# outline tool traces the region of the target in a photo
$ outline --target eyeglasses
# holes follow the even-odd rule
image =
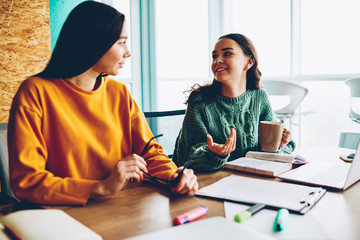
[[[140,154],[141,157],[147,152],[149,145],[153,139],[160,137],[164,136],[162,135],[164,134],[159,134],[157,135],[152,137],[146,144]]]
[[[171,187],[176,186],[179,182],[182,176],[185,169],[190,165],[192,161],[194,156],[198,154],[202,151],[203,151],[203,147],[198,147],[192,154],[187,162],[185,162],[185,163],[182,170],[181,170],[176,178],[172,179],[171,180],[157,177],[154,176],[141,170],[145,176],[148,181],[155,183],[162,186]],[[151,138],[147,143],[140,154],[140,156],[143,156],[146,152],[148,149],[150,142],[154,139],[163,136],[163,134],[159,134]]]

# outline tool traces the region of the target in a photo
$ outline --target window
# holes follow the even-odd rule
[[[208,0],[183,0],[179,1],[175,0],[156,0],[155,12],[156,20],[155,25],[156,31],[155,35],[156,41],[157,93],[157,110],[167,110],[182,109],[186,107],[183,103],[185,99],[184,91],[189,87],[196,83],[203,84],[204,81],[208,81],[210,68],[209,64],[208,25]]]
[[[359,73],[360,59],[360,33],[359,29],[360,17],[360,1],[356,0],[319,0],[315,1],[301,1],[301,36],[302,74],[307,75],[314,75],[319,74],[323,75],[336,74],[344,74]]]
[[[227,8],[228,12],[224,13],[225,17],[229,11],[230,17],[230,26],[225,26],[227,32],[231,32],[240,33],[248,37],[253,43],[258,53],[259,61],[259,68],[263,75],[264,76],[286,76],[290,75],[291,29],[291,14],[290,1],[286,0],[254,0],[250,1],[246,0],[232,0]]]
[[[185,91],[196,83],[203,84],[211,81],[213,77],[210,69],[211,53],[215,41],[221,35],[233,32],[242,33],[253,41],[259,56],[259,68],[263,74],[262,79],[273,79],[295,81],[309,89],[309,93],[303,102],[301,111],[313,111],[317,113],[299,118],[299,129],[295,131],[296,136],[300,132],[307,146],[315,143],[336,145],[343,125],[347,128],[359,128],[348,118],[348,90],[343,80],[360,74],[360,34],[358,30],[360,21],[360,0],[318,0],[314,1],[302,0],[183,0],[102,0],[112,4],[127,16],[127,24],[131,33],[130,41],[132,56],[123,69],[116,78],[127,84],[139,105],[145,110],[156,110],[161,111],[185,108],[184,101],[186,96]],[[144,48],[145,41],[150,43]],[[322,136],[316,136],[319,131]]]

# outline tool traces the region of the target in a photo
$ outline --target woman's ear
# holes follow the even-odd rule
[[[251,55],[248,59],[248,63],[246,65],[244,70],[248,70],[253,66],[254,62],[253,58]]]

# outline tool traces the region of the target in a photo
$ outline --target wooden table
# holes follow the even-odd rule
[[[172,194],[167,190],[153,185],[149,183],[141,183],[131,182],[124,189],[114,196],[102,199],[90,200],[85,207],[77,206],[61,206],[51,207],[61,209],[93,230],[102,236],[104,240],[121,239],[168,228],[173,226],[172,222],[173,218],[180,214],[188,211],[199,206],[204,206],[208,207],[209,211],[206,217],[225,216],[223,201],[197,197],[176,196]],[[342,240],[360,239],[360,183],[358,182],[347,190],[342,192],[327,191],[317,204],[311,209],[311,213],[331,238]],[[197,174],[200,188],[204,187],[232,174],[272,181],[280,181],[277,179],[258,176],[249,174],[226,170],[222,170],[208,174]],[[309,158],[314,157],[314,162],[317,158],[323,161],[339,161],[339,152],[330,150],[322,151],[320,155],[314,154],[319,152],[317,147],[309,152],[304,152],[304,157]],[[325,152],[330,156],[323,156]],[[2,210],[7,207],[3,205]]]
[[[215,200],[197,197],[175,196],[165,190],[150,184],[129,183],[126,188],[114,196],[106,199],[90,200],[85,207],[59,207],[70,215],[78,220],[102,236],[104,240],[116,239],[120,239],[172,227],[172,219],[178,215],[199,206],[207,206],[209,210],[207,217],[224,216],[224,205],[222,201]],[[357,183],[344,192],[334,192],[328,191],[324,196],[311,210],[312,214],[332,239],[360,239],[360,183]],[[224,177],[234,174],[245,176],[278,181],[274,179],[245,174],[241,174],[231,171],[223,170],[209,174],[198,174],[198,179],[201,187],[206,186]]]

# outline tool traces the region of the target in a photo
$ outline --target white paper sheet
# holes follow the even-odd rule
[[[249,219],[241,223],[237,223],[238,226],[244,227],[248,228],[272,238],[279,239],[304,239],[319,239],[317,240],[326,239],[331,239],[312,215],[311,211],[304,215],[292,214],[289,215],[288,222],[286,228],[281,232],[273,232],[273,226],[277,211],[275,210],[264,209],[254,215]],[[226,220],[230,222],[234,222],[234,215],[250,207],[249,205],[239,204],[225,201],[224,205]]]
[[[303,209],[309,210],[311,206],[313,206],[325,192],[327,190],[317,187],[312,187],[282,182],[257,179],[232,175],[220,180],[208,186],[203,188],[196,192],[196,196],[204,196],[252,204],[259,203],[278,208],[286,208],[298,212],[305,210]],[[310,202],[310,207],[306,205]]]

